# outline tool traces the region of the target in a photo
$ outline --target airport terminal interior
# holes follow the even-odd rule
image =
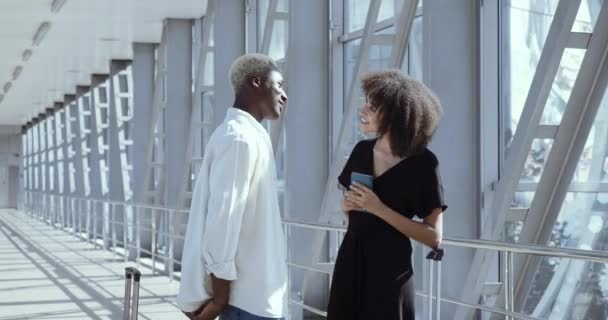
[[[600,320],[608,318],[608,0],[37,0],[0,0],[0,319],[123,319],[125,295],[125,266],[141,270],[138,310],[139,319],[187,319],[176,303],[182,268],[181,261],[194,187],[210,136],[233,105],[234,97],[228,74],[233,60],[246,53],[262,53],[274,59],[284,75],[288,104],[279,119],[261,122],[269,134],[276,160],[277,191],[287,251],[288,320],[325,319],[334,266],[348,223],[339,205],[342,195],[337,179],[356,142],[373,137],[361,132],[359,113],[365,102],[360,79],[367,72],[395,68],[427,85],[441,101],[444,113],[429,147],[438,158],[448,210],[443,213],[443,259],[427,259],[431,249],[413,240],[413,265],[416,290],[416,319],[565,319]]]

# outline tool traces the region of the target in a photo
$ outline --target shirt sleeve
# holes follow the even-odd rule
[[[176,301],[182,311],[192,312],[198,309],[204,301],[211,297],[208,284],[209,277],[204,277],[205,271],[204,261],[202,257],[202,241],[204,226],[204,221],[206,210],[208,187],[208,179],[206,167],[206,162],[204,162],[198,174],[194,188],[191,206],[189,211],[187,228],[184,240],[184,246],[182,252],[182,259],[181,278],[179,290]]]
[[[444,212],[447,208],[444,196],[444,192],[438,161],[434,160],[428,171],[428,174],[426,178],[423,182],[422,205],[421,211],[417,215],[422,219],[431,214],[434,209],[441,208]]]
[[[237,274],[235,259],[238,246],[243,215],[250,191],[253,174],[253,165],[254,159],[251,146],[241,140],[231,140],[224,150],[220,150],[212,161],[210,171],[210,188],[205,229],[203,239],[203,258],[205,262],[207,273],[212,274],[219,278],[226,280],[236,280]]]

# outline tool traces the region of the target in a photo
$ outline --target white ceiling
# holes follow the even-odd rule
[[[0,95],[6,82],[11,81],[12,86],[0,104],[0,124],[21,125],[57,101],[63,101],[63,94],[73,94],[77,85],[90,85],[90,76],[94,73],[108,73],[110,59],[132,59],[132,42],[159,42],[161,37],[162,21],[166,18],[199,18],[205,13],[206,0],[67,0],[59,12],[53,14],[50,9],[52,0],[0,0]],[[39,47],[32,46],[32,38],[43,21],[50,21],[51,27]],[[23,71],[16,81],[12,80],[13,71],[17,65],[23,66]],[[32,56],[26,63],[22,59],[22,52],[27,49],[32,49]]]

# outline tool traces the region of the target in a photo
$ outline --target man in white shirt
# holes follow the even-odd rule
[[[274,155],[270,138],[260,122],[264,119],[277,119],[285,107],[288,98],[283,88],[284,80],[275,62],[269,57],[258,54],[248,54],[238,58],[231,66],[230,78],[235,94],[234,106],[228,110],[225,120],[213,133],[206,147],[203,162],[199,172],[193,194],[182,258],[182,274],[177,302],[184,313],[191,319],[210,320],[220,316],[221,320],[283,319],[287,313],[287,284],[286,243],[282,229],[276,182]]]

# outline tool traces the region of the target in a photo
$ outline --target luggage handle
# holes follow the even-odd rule
[[[140,281],[141,275],[140,271],[135,268],[131,267],[125,267],[125,283],[124,308],[123,319],[126,320],[131,320],[129,319],[137,320],[138,315],[139,293]],[[131,290],[132,284],[133,282],[133,296],[131,297]],[[134,300],[131,304],[131,298]],[[131,311],[130,318],[129,316],[130,310]]]
[[[435,319],[438,320],[440,319],[441,293],[441,262],[444,255],[444,248],[436,248],[427,254],[426,259],[429,260],[429,275],[428,310],[428,319],[431,320],[433,319],[433,291],[436,290],[435,313]],[[437,280],[435,284],[436,288],[433,288],[434,272],[434,266],[437,265]]]

